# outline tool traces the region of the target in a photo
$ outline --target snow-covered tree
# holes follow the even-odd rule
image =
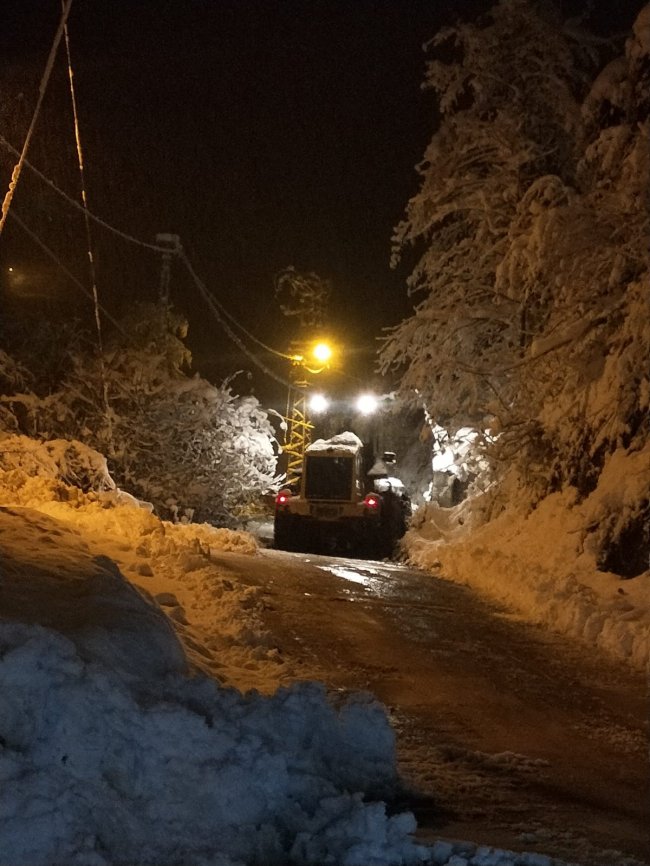
[[[381,352],[382,369],[402,368],[401,394],[422,401],[436,422],[453,430],[468,424],[500,433],[491,453],[500,477],[509,469],[511,485],[532,504],[550,491],[572,483],[582,497],[595,487],[606,457],[618,448],[641,447],[649,433],[650,307],[648,249],[650,236],[649,5],[642,10],[622,55],[595,78],[593,42],[584,41],[576,27],[564,28],[552,6],[525,0],[502,0],[484,20],[443,30],[431,43],[436,55],[428,65],[426,84],[438,94],[441,121],[420,167],[422,183],[395,235],[395,255],[414,245],[421,255],[409,280],[409,292],[419,298],[414,314],[390,333]],[[603,542],[605,550],[617,541],[613,536]],[[634,518],[643,520],[642,500]]]
[[[507,0],[496,7],[488,21],[445,29],[430,44],[443,59],[434,58],[428,65],[425,86],[437,92],[442,120],[419,168],[423,180],[418,194],[409,202],[406,218],[395,231],[395,259],[405,248],[416,244],[421,256],[409,280],[409,294],[420,299],[414,314],[391,333],[382,353],[383,366],[405,365],[401,390],[419,395],[447,423],[467,424],[468,415],[479,421],[491,396],[509,403],[518,386],[508,367],[521,358],[529,338],[531,305],[525,291],[505,292],[498,288],[495,274],[507,251],[510,231],[522,198],[534,182],[552,172],[560,186],[572,179],[580,114],[572,89],[577,75],[571,52],[555,24],[519,0]]]

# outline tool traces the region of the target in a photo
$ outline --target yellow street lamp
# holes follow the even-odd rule
[[[317,374],[321,372],[329,365],[334,353],[332,346],[324,340],[317,340],[311,344],[305,352],[305,355],[300,359],[303,366],[308,372]]]
[[[310,372],[321,372],[333,357],[334,351],[330,344],[323,340],[318,340],[308,346],[304,343],[298,352],[291,355],[291,359],[295,364],[299,364],[305,367]]]
[[[317,361],[323,364],[327,364],[332,358],[333,350],[327,342],[319,341],[312,347],[312,355]]]

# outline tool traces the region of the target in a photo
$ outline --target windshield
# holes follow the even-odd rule
[[[344,500],[350,499],[352,495],[353,461],[353,455],[348,456],[329,456],[325,457],[311,456],[307,457],[306,470],[305,496],[309,499]]]

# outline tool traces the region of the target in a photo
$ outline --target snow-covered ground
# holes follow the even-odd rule
[[[422,863],[452,866],[547,866],[559,863],[541,854],[515,854],[444,839],[425,847],[414,842],[415,821],[410,814],[389,815],[381,798],[398,785],[393,734],[384,708],[369,695],[356,695],[333,704],[320,684],[310,683],[277,689],[284,663],[259,623],[257,594],[249,588],[235,585],[220,572],[217,555],[226,550],[255,558],[258,549],[251,535],[203,526],[165,524],[111,484],[98,457],[59,442],[44,448],[17,437],[4,440],[0,464],[0,860],[3,866],[101,866],[105,864],[191,864],[217,866],[240,864],[331,864],[335,866],[392,866]],[[93,491],[84,493],[60,480],[74,475],[92,478]]]
[[[593,493],[580,503],[573,488],[546,497],[530,515],[511,508],[487,523],[480,524],[481,500],[468,500],[452,508],[442,508],[431,502],[417,511],[403,545],[410,562],[448,579],[464,583],[501,602],[528,621],[538,623],[602,649],[642,670],[650,666],[650,569],[636,577],[626,580],[597,568],[595,552],[599,533],[611,530],[612,516],[623,524],[631,509],[644,501],[642,493],[650,477],[650,444],[636,452],[617,451],[609,458]]]

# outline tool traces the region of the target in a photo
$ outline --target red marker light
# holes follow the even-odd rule
[[[291,493],[286,490],[282,490],[277,493],[276,499],[276,505],[282,505],[286,504],[291,497]]]
[[[380,501],[379,497],[373,494],[368,494],[364,500],[364,505],[369,508],[374,509],[378,509],[380,506]]]

